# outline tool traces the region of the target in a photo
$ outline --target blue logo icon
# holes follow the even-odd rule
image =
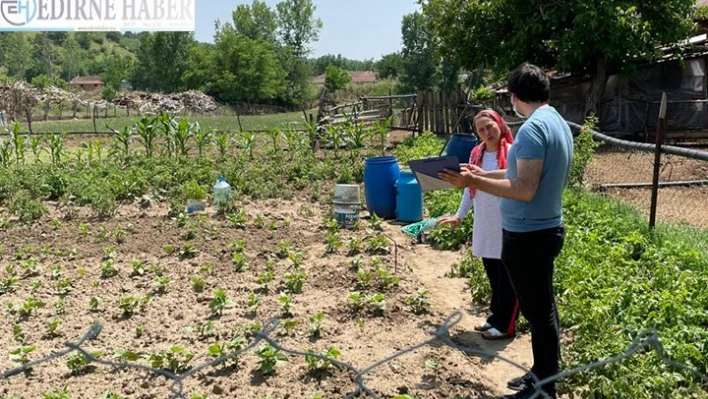
[[[0,0],[0,12],[4,20],[11,25],[16,26],[24,26],[31,22],[36,16],[38,10],[36,0]]]

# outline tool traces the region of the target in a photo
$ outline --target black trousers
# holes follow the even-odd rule
[[[482,260],[490,283],[492,294],[490,310],[491,314],[487,320],[489,324],[499,331],[506,334],[513,334],[515,331],[515,327],[519,311],[519,304],[507,273],[504,267],[502,260],[496,259],[483,258]]]
[[[525,233],[503,232],[502,259],[512,285],[519,301],[521,313],[530,324],[534,362],[532,372],[541,380],[559,373],[560,350],[559,319],[553,289],[554,261],[562,250],[566,230],[562,227]],[[550,395],[556,395],[555,382],[542,387]]]

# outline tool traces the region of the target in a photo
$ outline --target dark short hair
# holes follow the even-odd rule
[[[539,102],[547,102],[550,97],[550,81],[542,69],[535,65],[528,63],[523,63],[509,75],[508,84],[508,91],[513,94],[520,100],[526,103]]]

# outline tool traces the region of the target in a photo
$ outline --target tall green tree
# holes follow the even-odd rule
[[[254,0],[250,6],[245,4],[238,5],[236,9],[232,14],[233,26],[235,33],[243,35],[253,40],[263,40],[275,44],[277,39],[278,19],[277,13],[273,10],[264,2],[258,0]]]
[[[306,58],[311,52],[310,44],[318,40],[320,31],[323,25],[321,20],[315,17],[316,7],[311,0],[284,0],[276,5],[278,21],[278,37],[284,47],[280,53],[280,60],[288,72],[288,85],[285,94],[285,102],[300,103],[307,99],[312,75],[312,68]]]
[[[70,34],[64,41],[62,46],[60,49],[60,53],[62,61],[61,74],[62,78],[69,81],[83,73],[83,70],[86,56],[75,37]]]
[[[184,90],[185,86],[183,78],[189,67],[189,60],[190,50],[195,44],[194,34],[189,32],[158,32],[154,34],[147,33],[140,36],[140,48],[138,52],[138,67],[133,75],[133,83],[136,87],[164,92],[174,92]]]
[[[276,50],[271,43],[263,39],[252,39],[235,31],[231,25],[227,24],[217,31],[214,49],[210,54],[211,61],[207,67],[208,73],[201,76],[187,73],[187,76],[198,80],[204,78],[207,90],[223,101],[230,102],[242,101],[247,102],[271,101],[281,97],[286,89],[286,73],[280,64]]]
[[[0,66],[4,67],[8,76],[17,79],[24,79],[28,70],[32,67],[32,52],[31,45],[26,39],[26,35],[19,32],[0,32]]]
[[[525,60],[543,66],[590,77],[591,85],[586,100],[586,114],[596,113],[605,88],[608,72],[627,72],[633,68],[632,61],[641,56],[651,59],[659,56],[658,48],[662,45],[676,43],[687,39],[697,28],[692,18],[696,0],[670,0],[654,1],[632,0],[569,0],[558,2],[539,0],[420,0],[436,40],[443,52],[455,55],[467,69],[489,68],[498,72],[507,72]]]
[[[59,58],[51,37],[49,32],[38,32],[34,38],[32,56],[34,61],[34,65],[27,78],[30,79],[35,76],[42,75],[46,75],[52,78],[58,76]]]
[[[114,91],[119,91],[124,80],[128,80],[132,76],[134,68],[134,61],[132,57],[127,55],[122,57],[120,54],[113,53],[109,56],[104,58],[103,73],[100,74],[101,78],[105,85],[105,86],[110,88]]]
[[[402,57],[402,67],[403,75],[402,82],[404,87],[409,90],[424,89],[431,89],[437,86],[437,70],[439,62],[433,44],[433,39],[432,34],[424,17],[419,11],[403,16],[402,27],[402,32],[403,48],[401,53]]]

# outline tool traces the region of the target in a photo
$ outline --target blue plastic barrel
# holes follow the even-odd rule
[[[423,220],[423,194],[419,184],[411,171],[403,170],[400,174],[396,184],[396,215],[398,221],[412,223]]]
[[[374,214],[383,219],[391,219],[395,218],[396,210],[396,191],[395,187],[400,171],[396,156],[384,156],[378,157],[367,158],[365,162],[364,177],[365,198],[369,213]]]
[[[445,148],[441,154],[443,156],[453,155],[457,156],[460,163],[468,163],[472,149],[478,144],[478,140],[474,135],[468,134],[456,133],[451,136]]]

